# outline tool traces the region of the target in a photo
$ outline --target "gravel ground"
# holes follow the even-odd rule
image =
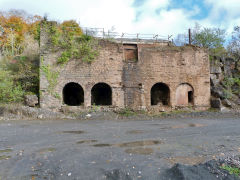
[[[58,180],[75,179],[89,180],[116,179],[147,179],[151,180],[158,179],[177,179],[169,172],[175,172],[186,167],[196,167],[195,164],[204,163],[212,159],[216,159],[215,165],[219,163],[218,159],[240,154],[240,120],[239,113],[228,113],[200,112],[198,113],[190,113],[148,117],[144,115],[128,117],[123,117],[111,114],[92,113],[90,117],[84,120],[72,119],[56,119],[0,121],[0,179],[6,180],[10,179],[17,180],[60,179]],[[178,179],[185,179],[182,172]],[[195,176],[191,179],[202,179]],[[200,171],[198,177],[202,177]],[[179,163],[182,165],[175,165]]]

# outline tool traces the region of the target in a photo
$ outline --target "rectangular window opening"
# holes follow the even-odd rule
[[[137,62],[138,60],[138,49],[137,44],[123,44],[124,51],[124,55],[125,61],[132,62]]]

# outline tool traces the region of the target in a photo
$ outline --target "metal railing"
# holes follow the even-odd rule
[[[134,34],[126,33],[120,33],[107,30],[107,31],[102,28],[91,28],[83,27],[82,29],[84,34],[93,36],[99,38],[108,39],[112,39],[120,41],[124,41],[139,42],[170,42],[172,36],[163,36],[156,34],[142,34],[138,33]]]

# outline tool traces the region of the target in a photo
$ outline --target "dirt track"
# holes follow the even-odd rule
[[[129,120],[125,119],[119,120],[42,120],[0,121],[0,179],[62,179],[81,179],[85,180],[94,179],[161,179],[162,173],[176,163],[190,164],[195,164],[207,161],[207,160],[234,154],[240,154],[240,118],[236,115],[225,116],[190,118],[186,117],[161,119],[157,118],[145,120]]]

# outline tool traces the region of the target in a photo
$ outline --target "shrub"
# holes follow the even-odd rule
[[[20,84],[14,83],[13,77],[12,76],[9,71],[3,70],[5,69],[0,69],[0,102],[18,102],[23,100],[24,91],[23,90]]]

